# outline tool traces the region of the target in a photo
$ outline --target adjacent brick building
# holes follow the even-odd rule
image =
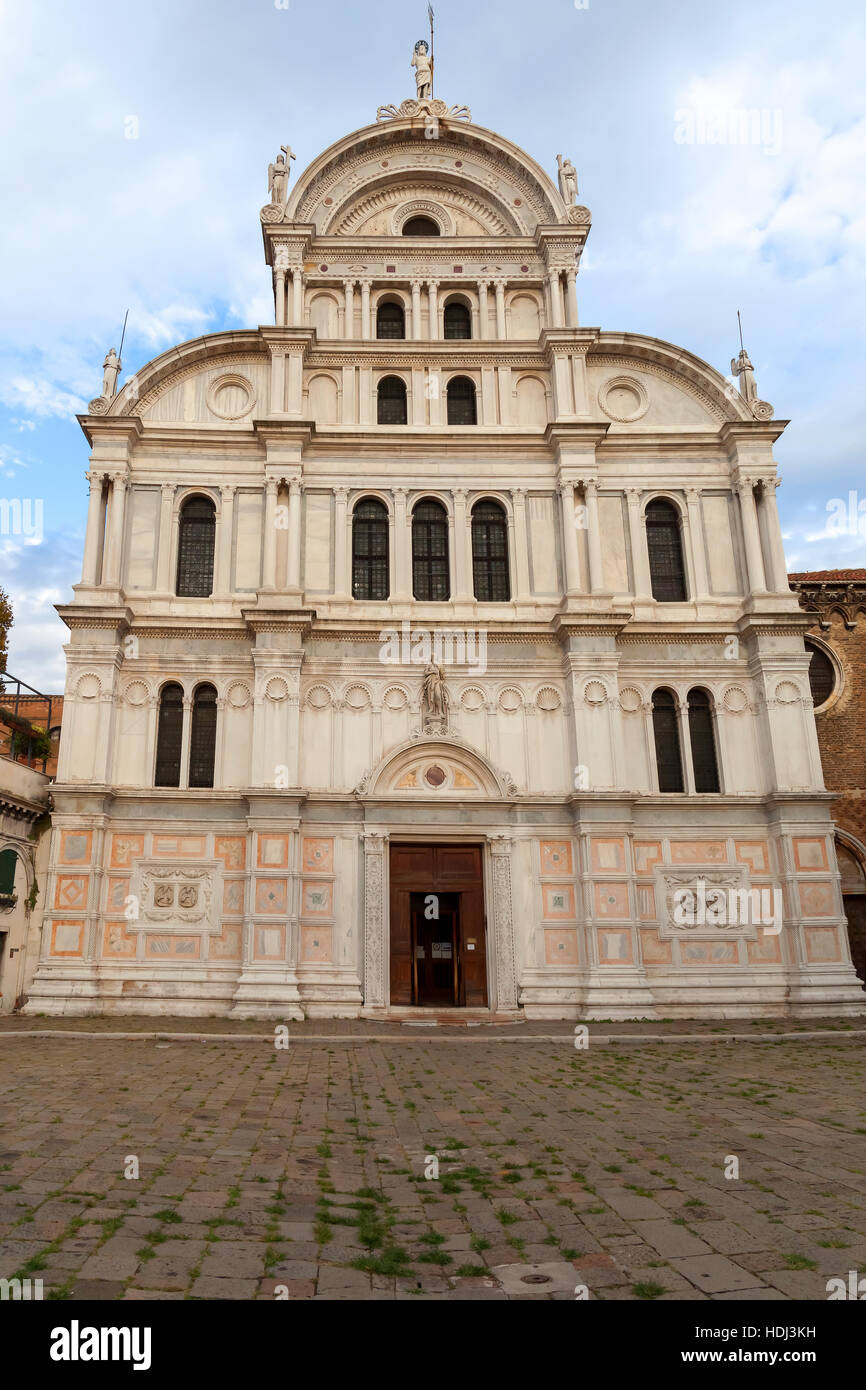
[[[814,651],[810,673],[820,751],[827,788],[840,794],[832,812],[837,826],[837,856],[842,877],[843,896],[853,960],[861,979],[866,975],[866,568],[790,574],[791,587],[798,593],[802,608],[816,619],[805,642]]]

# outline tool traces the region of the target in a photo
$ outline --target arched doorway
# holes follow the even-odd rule
[[[848,925],[848,937],[853,964],[859,978],[866,984],[866,849],[851,837],[836,835],[836,851],[841,877],[841,886],[844,910]]]

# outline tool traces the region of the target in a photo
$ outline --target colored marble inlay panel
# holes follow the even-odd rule
[[[596,934],[598,943],[599,961],[603,964],[631,964],[633,960],[631,932],[626,930],[620,931],[615,931],[607,929],[598,929]]]
[[[288,836],[276,836],[261,834],[258,837],[258,866],[272,868],[286,868],[288,864]]]
[[[154,835],[153,848],[154,856],[163,856],[173,858],[198,858],[203,856],[205,852],[205,836],[170,836]]]
[[[246,843],[243,837],[225,836],[216,836],[215,841],[215,857],[221,859],[226,869],[237,870],[245,868],[246,862]]]
[[[132,836],[127,835],[113,834],[111,841],[111,852],[109,864],[110,868],[129,868],[136,859],[142,857],[144,850],[144,837],[140,835]]]
[[[287,905],[287,882],[283,879],[267,879],[261,878],[256,880],[255,901],[255,911],[262,914],[275,913],[285,913]]]
[[[257,926],[254,931],[254,959],[259,960],[283,960],[285,955],[285,928]]]
[[[756,873],[764,873],[769,872],[769,863],[768,846],[761,842],[742,841],[736,840],[735,845],[735,857],[738,862],[746,864]]]
[[[813,872],[827,872],[828,866],[826,844],[823,838],[794,838],[793,843],[795,864],[798,871]]]
[[[680,841],[671,840],[671,854],[672,862],[682,864],[726,862],[726,847],[724,842],[712,840]]]
[[[805,927],[805,933],[806,951],[807,959],[813,962],[838,961],[842,958],[841,948],[837,931],[829,928]]]
[[[656,916],[654,887],[650,885],[638,884],[636,888],[636,893],[638,916],[641,920],[655,920]]]
[[[50,954],[59,957],[79,957],[83,954],[84,928],[84,922],[65,922],[57,921],[52,924]]]
[[[92,831],[81,832],[65,830],[61,832],[60,843],[59,862],[65,864],[86,864],[91,861]]]
[[[107,921],[104,928],[103,936],[102,955],[108,958],[134,958],[136,954],[136,937],[128,933],[126,920],[121,921]]]
[[[641,949],[643,961],[647,964],[664,964],[671,963],[672,957],[671,942],[660,940],[657,932],[646,930],[640,930]]]
[[[578,945],[577,932],[573,930],[558,929],[545,931],[544,936],[545,955],[546,963],[552,965],[578,965]]]
[[[548,919],[565,918],[574,919],[575,915],[574,885],[560,885],[543,884],[542,890],[543,916]]]
[[[127,906],[126,900],[129,895],[130,878],[110,877],[108,881],[107,896],[107,907],[110,912],[124,912]]]
[[[56,881],[54,906],[69,910],[84,910],[86,906],[88,878],[84,876],[75,876],[59,875]]]
[[[779,936],[774,936],[761,932],[756,940],[747,942],[748,959],[751,964],[780,964],[782,959],[781,948],[781,941]]]
[[[321,927],[303,926],[301,930],[301,960],[307,962],[321,962],[330,963],[332,959],[332,929],[328,927]]]
[[[635,841],[633,847],[636,873],[644,873],[651,869],[654,864],[662,860],[662,847],[660,842],[645,842]]]
[[[223,912],[227,914],[238,914],[244,911],[245,879],[224,880],[223,889]]]
[[[804,916],[830,917],[834,915],[834,898],[833,889],[831,883],[802,883],[798,884],[801,911]]]
[[[302,915],[307,916],[331,916],[333,911],[333,885],[329,882],[305,882],[302,886]]]
[[[242,955],[242,946],[243,930],[240,925],[230,924],[223,924],[221,935],[210,939],[210,955],[211,959],[232,960],[240,960]]]
[[[329,873],[333,872],[334,854],[334,840],[327,838],[304,838],[302,842],[302,863],[304,872],[312,872]]]
[[[623,839],[594,838],[594,836],[591,840],[591,851],[592,867],[596,870],[611,872],[623,872],[626,866],[625,861],[625,847]]]
[[[628,886],[626,883],[596,883],[594,887],[595,907],[595,915],[600,918],[608,917],[621,919],[630,917]]]
[[[735,942],[680,942],[681,961],[683,965],[700,964],[715,965],[738,964],[737,946]]]
[[[573,851],[571,841],[540,841],[541,873],[546,876],[570,876],[573,871]]]

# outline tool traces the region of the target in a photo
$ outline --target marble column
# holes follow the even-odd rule
[[[744,537],[749,588],[751,593],[766,593],[766,587],[758,521],[755,501],[753,483],[746,481],[742,481],[737,484],[736,489],[739,499]]]
[[[504,341],[506,337],[505,296],[505,282],[502,280],[495,281],[497,338]]]
[[[96,470],[91,470],[86,474],[89,484],[89,500],[85,547],[83,560],[82,583],[89,586],[95,586],[97,581],[97,567],[103,491],[103,474]]]
[[[548,282],[553,328],[563,328],[563,310],[559,270],[551,269],[548,273]]]
[[[301,500],[302,484],[298,478],[292,478],[289,485],[288,545],[287,568],[287,588],[296,592],[300,590],[301,541]]]
[[[284,267],[279,267],[274,271],[275,289],[275,322],[277,326],[285,326],[286,299],[286,284],[287,272]]]
[[[651,597],[651,583],[645,529],[642,521],[640,504],[641,492],[640,488],[627,488],[629,534],[633,573],[634,591],[636,599],[647,599]]]
[[[348,599],[348,535],[347,510],[348,488],[344,486],[334,487],[335,499],[335,537],[334,571],[335,599]]]
[[[576,293],[576,278],[577,272],[576,267],[569,267],[566,272],[566,326],[570,328],[578,326],[577,300]]]
[[[593,480],[587,480],[584,484],[584,493],[587,512],[587,533],[590,589],[592,593],[603,592],[604,587],[603,580],[602,557],[597,490],[597,483]]]
[[[790,592],[786,559],[785,555],[776,495],[776,491],[781,479],[771,475],[762,478],[762,496],[761,505],[765,511],[766,530],[770,551],[770,583],[773,592],[786,594]]]
[[[191,695],[185,695],[183,699],[181,760],[179,785],[182,789],[188,787],[189,781],[189,774],[191,729],[192,699]]]
[[[127,480],[121,473],[111,473],[112,484],[109,507],[109,541],[105,583],[119,585],[121,578],[123,537]]]
[[[361,282],[361,298],[362,340],[369,340],[371,337],[371,326],[370,303],[371,283],[368,279]]]
[[[489,282],[480,279],[477,284],[479,300],[479,335],[481,339],[488,339],[489,333],[488,294]]]
[[[276,590],[276,512],[278,481],[269,477],[265,484],[265,505],[263,551],[263,570],[262,589],[269,591]]]
[[[432,279],[427,282],[428,298],[429,339],[434,341],[439,339],[438,308],[438,281]]]
[[[354,290],[355,282],[351,280],[344,281],[344,335],[346,339],[354,339]]]
[[[708,594],[708,581],[700,490],[696,488],[686,488],[686,495],[692,556],[695,591],[692,598],[702,598]]]
[[[292,288],[293,292],[292,307],[292,326],[303,326],[304,316],[303,271],[301,265],[295,265],[292,269]]]
[[[233,518],[235,486],[225,485],[220,488],[221,504],[217,541],[217,551],[214,584],[215,595],[228,596],[231,592],[231,569]]]
[[[411,597],[411,528],[407,514],[407,488],[397,486],[394,490],[394,500],[395,522],[394,526],[395,544],[395,561],[396,599],[405,601]]]
[[[422,283],[420,279],[414,279],[411,283],[412,323],[412,339],[418,341],[421,337],[421,285]]]
[[[530,594],[526,514],[526,490],[522,488],[511,489],[514,519],[514,549],[516,590],[514,596],[519,599],[528,598]]]
[[[566,576],[566,591],[569,596],[578,593],[580,588],[580,575],[575,515],[574,483],[569,480],[560,484],[561,513],[563,533],[563,546]]]
[[[158,543],[156,588],[159,593],[167,594],[172,588],[169,570],[170,563],[172,532],[172,516],[173,504],[176,488],[174,484],[162,484]]]
[[[472,599],[472,569],[471,540],[466,502],[467,494],[465,488],[452,489],[454,517],[454,535],[456,586],[455,599],[467,601]]]

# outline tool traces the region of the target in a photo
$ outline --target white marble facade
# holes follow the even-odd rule
[[[91,499],[81,584],[62,612],[71,636],[41,959],[27,1008],[48,1013],[189,1013],[283,1018],[389,1012],[389,844],[416,841],[483,845],[489,1004],[500,1015],[607,1018],[864,1012],[864,994],[850,964],[829,807],[822,780],[803,639],[807,621],[788,587],[777,509],[773,445],[786,423],[690,352],[650,337],[578,326],[576,277],[590,219],[525,152],[441,102],[405,102],[325,151],[260,218],[276,303],[273,325],[203,337],[165,352],[81,418],[90,447]],[[682,927],[670,909],[675,885],[695,880],[776,890],[784,907],[780,931],[752,923]],[[447,511],[449,600],[427,603],[413,598],[412,513],[420,500],[437,499]],[[210,498],[216,511],[212,594],[194,599],[176,595],[180,509],[191,496]],[[472,511],[479,499],[496,500],[506,515],[510,599],[486,603],[473,596]],[[383,630],[444,632],[448,719],[431,728],[422,706],[422,664],[382,660]],[[388,511],[388,599],[352,598],[352,512],[371,497]],[[644,512],[662,497],[678,516],[687,598],[667,603],[653,598]],[[189,787],[189,711],[201,681],[218,692],[214,788]],[[169,681],[183,687],[183,751],[178,788],[154,786],[160,692]],[[672,693],[681,735],[684,791],[659,792],[651,699],[660,687]],[[709,694],[720,790],[696,792],[686,700],[696,686]],[[447,383],[457,375],[475,383],[477,424],[447,424]],[[406,384],[406,424],[377,424],[378,383],[395,374]],[[377,339],[377,311],[386,301],[403,307],[405,338]],[[450,303],[467,308],[471,338],[445,337]],[[486,658],[460,662],[459,636],[485,634]],[[438,235],[402,235],[416,217],[431,219]],[[445,774],[436,788],[424,778],[433,763]]]

